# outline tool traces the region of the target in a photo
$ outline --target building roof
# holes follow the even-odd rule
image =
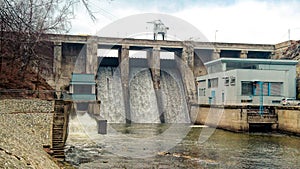
[[[73,84],[94,84],[95,82],[95,75],[93,74],[84,74],[72,73],[72,75],[70,83]]]
[[[251,63],[264,64],[281,65],[294,65],[298,64],[298,61],[294,60],[284,60],[266,59],[253,59],[235,58],[221,58],[219,59],[207,62],[203,65],[209,66],[210,65],[214,65],[221,62],[222,63],[229,63],[238,62]]]

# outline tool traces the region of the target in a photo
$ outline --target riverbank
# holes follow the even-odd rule
[[[3,166],[5,168],[49,168],[58,169],[59,167],[52,161],[50,156],[43,150],[43,145],[50,145],[50,131],[49,124],[52,120],[52,114],[44,113],[26,113],[10,114],[6,114],[0,113],[0,122],[1,126],[0,131],[0,166]]]
[[[36,100],[1,100],[0,103],[0,125],[0,166],[4,168],[36,168],[59,169],[58,165],[53,161],[48,153],[43,150],[43,145],[50,145],[51,141],[51,128],[53,115],[52,113],[53,107],[53,103],[48,101]]]

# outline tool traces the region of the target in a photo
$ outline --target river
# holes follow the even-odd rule
[[[132,64],[130,71],[130,83],[129,81],[130,99],[131,121],[136,124],[125,124],[125,115],[120,74],[117,68],[113,67],[100,67],[98,71],[97,86],[97,96],[101,101],[100,114],[101,118],[108,121],[107,134],[103,135],[97,133],[97,123],[92,116],[85,112],[77,112],[76,115],[70,116],[68,137],[66,145],[66,160],[75,167],[84,168],[127,168],[131,169],[136,168],[187,168],[191,169],[206,168],[300,168],[300,138],[276,133],[235,133],[203,126],[194,126],[185,123],[190,122],[184,91],[184,86],[179,71],[177,71],[175,61],[168,61],[161,70],[161,79],[162,107],[166,122],[171,124],[160,124],[158,106],[150,70],[146,68]],[[147,65],[146,59],[143,64]]]
[[[76,167],[83,168],[196,168],[278,168],[300,168],[300,138],[277,133],[235,133],[218,129],[214,130],[213,134],[208,136],[206,141],[200,141],[201,133],[209,128],[201,126],[193,126],[186,124],[133,124],[129,125],[123,124],[108,124],[108,133],[105,135],[101,135],[96,132],[91,130],[80,133],[70,132],[67,142],[66,155],[66,160]]]

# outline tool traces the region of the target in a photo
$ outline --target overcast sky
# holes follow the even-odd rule
[[[289,39],[296,40],[300,40],[300,0],[210,0],[132,0],[91,0],[91,7],[97,18],[97,22],[92,22],[89,18],[83,7],[77,5],[75,17],[72,21],[72,27],[70,31],[71,34],[85,34],[96,35],[104,29],[126,17],[139,14],[150,13],[157,13],[166,14],[180,19],[192,25],[204,35],[208,41],[247,43],[262,43],[273,44],[285,41]],[[129,36],[129,31],[120,27],[113,36],[122,37]],[[165,24],[172,30],[181,30],[180,26]],[[144,33],[153,31],[148,26],[144,26]],[[145,17],[145,23],[149,21]],[[197,37],[190,37],[192,38],[197,40]]]

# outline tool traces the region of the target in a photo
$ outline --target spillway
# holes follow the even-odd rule
[[[130,105],[131,121],[134,123],[160,123],[157,100],[151,77],[151,73],[148,68],[134,67],[130,69],[130,79],[129,83],[130,97]],[[101,101],[100,110],[100,114],[101,118],[108,120],[109,123],[125,123],[125,118],[124,101],[122,95],[122,91],[121,80],[118,68],[106,66],[107,67],[100,67],[98,73],[97,79],[98,97]],[[186,102],[184,95],[184,90],[180,75],[176,69],[166,68],[161,71],[161,87],[160,92],[162,96],[163,113],[164,113],[166,123],[190,123]]]

